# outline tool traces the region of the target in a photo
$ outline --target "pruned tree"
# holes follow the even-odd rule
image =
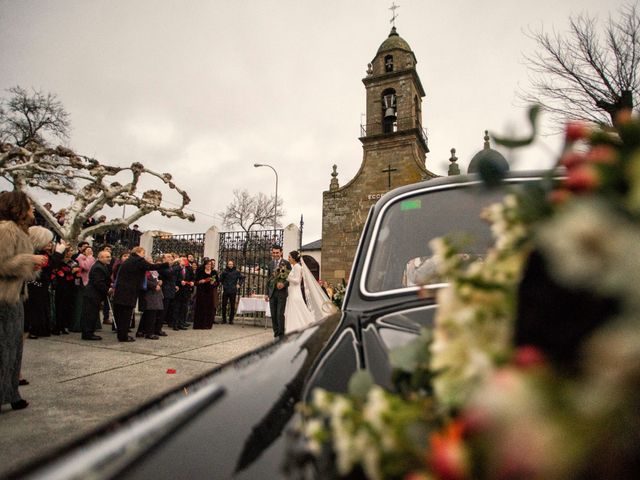
[[[12,95],[8,98],[0,98],[0,141],[14,144],[21,147],[25,147],[32,143],[40,145],[48,145],[51,136],[63,142],[69,139],[70,125],[69,115],[55,94],[43,92],[35,89],[30,92],[19,85],[6,90]]]
[[[188,194],[173,183],[171,175],[167,173],[161,174],[148,169],[136,162],[127,167],[118,167],[105,165],[92,158],[80,155],[65,147],[50,148],[31,141],[28,148],[6,143],[0,144],[0,176],[12,183],[15,189],[25,191],[29,196],[36,209],[59,236],[73,244],[88,237],[116,228],[126,227],[151,212],[158,212],[167,217],[175,217],[195,221],[194,215],[185,213],[184,208],[190,201]],[[34,191],[40,189],[57,194],[64,194],[72,197],[63,226],[60,225],[50,212],[42,205]],[[177,192],[182,198],[181,204],[174,208],[161,206],[163,193],[158,190],[148,190],[138,193],[138,185],[143,176],[154,177],[163,182],[168,188]],[[107,206],[111,207],[129,205],[135,207],[134,212],[124,218],[120,218],[86,227],[86,222]],[[130,179],[125,183],[118,182],[114,177],[128,175]]]
[[[527,102],[541,104],[559,125],[569,120],[580,120],[613,126],[620,111],[637,109],[640,90],[640,12],[637,4],[627,4],[620,9],[617,18],[610,16],[601,30],[596,19],[584,13],[570,18],[568,32],[562,34],[554,31],[550,33],[543,29],[529,32],[529,36],[537,43],[538,49],[534,54],[525,56],[531,72],[531,82],[532,92],[520,92],[520,98]]]
[[[219,216],[223,224],[230,228],[238,226],[247,233],[257,227],[268,228],[272,228],[274,224],[275,206],[275,198],[267,196],[260,192],[252,196],[245,188],[244,190],[234,190],[233,195],[233,200]],[[284,214],[282,209],[283,201],[278,197],[277,212],[278,219]],[[279,226],[277,220],[275,225]]]

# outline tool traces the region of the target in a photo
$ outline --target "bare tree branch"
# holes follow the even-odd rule
[[[638,79],[640,43],[640,12],[636,3],[625,5],[618,13],[618,18],[609,17],[600,36],[596,19],[584,14],[570,18],[568,32],[562,35],[554,31],[530,31],[529,35],[538,45],[538,51],[526,56],[530,71],[531,92],[520,92],[519,97],[526,102],[540,104],[551,114],[559,127],[569,120],[583,120],[611,126],[621,110],[637,109],[640,87]]]
[[[263,228],[270,228],[274,225],[275,201],[274,197],[268,197],[261,192],[253,196],[246,190],[234,190],[233,194],[234,196],[233,200],[219,216],[223,224],[230,228],[238,226],[244,231],[249,232],[254,228],[259,226]],[[285,214],[282,208],[283,203],[282,198],[278,198],[277,213],[278,218]]]
[[[195,221],[194,215],[185,213],[184,207],[191,202],[188,194],[173,183],[171,175],[167,173],[157,173],[136,162],[127,167],[117,167],[105,165],[92,158],[80,155],[65,147],[50,148],[31,144],[34,150],[5,143],[0,146],[0,176],[9,179],[16,189],[25,191],[30,197],[35,207],[59,236],[73,243],[116,227],[124,227],[152,212],[158,212],[167,217],[175,217]],[[74,199],[67,211],[64,224],[60,225],[50,212],[41,205],[32,189],[41,189],[57,194],[66,194]],[[177,207],[166,207],[161,205],[163,193],[158,190],[148,190],[139,194],[137,190],[139,181],[143,176],[156,178],[163,182],[169,189],[174,190],[181,196],[181,204]],[[83,226],[104,207],[130,205],[136,207],[133,213],[124,219],[117,219],[88,227]],[[121,174],[129,174],[130,180],[124,184],[114,181],[114,177]],[[61,177],[74,180],[70,182],[61,181]]]
[[[51,135],[59,140],[68,140],[70,128],[69,115],[55,94],[45,93],[34,89],[31,93],[19,85],[6,90],[13,95],[8,99],[1,99],[2,107],[0,111],[0,141],[12,143],[23,147],[33,142],[43,145],[48,143],[47,135]]]

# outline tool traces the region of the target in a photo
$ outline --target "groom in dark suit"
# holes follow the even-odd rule
[[[284,334],[284,315],[287,299],[287,292],[288,282],[282,277],[281,270],[285,268],[287,272],[291,270],[291,264],[282,258],[282,247],[278,245],[273,245],[271,251],[272,259],[269,266],[268,294],[274,337],[282,337]]]

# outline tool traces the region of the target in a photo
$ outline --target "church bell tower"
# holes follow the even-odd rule
[[[394,188],[438,176],[428,170],[425,165],[426,155],[429,151],[427,137],[422,120],[422,102],[425,92],[416,69],[416,57],[406,41],[398,33],[394,25],[389,35],[380,46],[374,58],[368,66],[366,76],[363,80],[366,91],[366,122],[361,127],[361,140],[363,147],[363,159],[359,170],[354,178],[344,186],[339,185],[337,169],[335,165],[328,191],[323,192],[322,260],[321,272],[322,278],[334,283],[349,278],[352,263],[364,223],[369,209],[383,194]]]

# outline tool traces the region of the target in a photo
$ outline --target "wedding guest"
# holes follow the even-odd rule
[[[201,268],[198,269],[195,279],[196,287],[194,320],[193,329],[211,329],[215,319],[216,307],[216,294],[219,281],[217,272],[213,267],[213,262],[210,260],[206,260]]]
[[[222,301],[222,323],[227,324],[227,307],[229,304],[229,318],[228,323],[233,324],[236,306],[236,298],[238,286],[243,284],[244,280],[244,276],[235,268],[234,260],[227,260],[227,266],[219,278],[223,288]]]
[[[178,286],[174,301],[173,315],[172,324],[173,330],[187,330],[187,324],[188,304],[194,290],[195,276],[193,271],[186,257],[180,257],[180,269],[178,273],[176,285]]]
[[[36,279],[36,272],[47,260],[45,256],[33,254],[33,246],[27,232],[28,226],[34,222],[33,210],[25,193],[16,191],[0,193],[0,405],[10,403],[13,410],[25,409],[29,403],[21,397],[19,392],[20,372],[23,349],[23,340],[22,335],[24,320],[23,302],[26,298],[25,282]]]
[[[60,209],[55,215],[56,220],[57,220],[59,225],[62,226],[64,225],[66,218],[66,210],[64,209]]]
[[[72,251],[71,247],[67,247],[63,255],[63,259],[58,268],[53,271],[53,278],[55,313],[55,326],[52,332],[54,335],[63,334],[68,334],[68,330],[72,325],[76,291],[76,280],[80,278],[77,275],[79,267],[76,261],[72,259]]]
[[[79,255],[85,250],[85,248],[89,246],[89,243],[85,241],[82,241],[78,243],[77,247],[77,251],[72,255],[72,259],[76,260]]]
[[[128,334],[129,328],[134,309],[147,271],[160,269],[169,265],[167,263],[153,264],[146,261],[144,248],[139,246],[133,248],[129,257],[125,262],[121,264],[117,273],[114,289],[113,303],[114,313],[118,335],[118,341],[123,342],[132,342],[136,340]]]
[[[159,278],[162,282],[163,303],[162,320],[159,326],[154,333],[159,336],[164,336],[168,335],[162,329],[162,325],[166,324],[169,325],[173,323],[174,309],[174,301],[178,287],[176,283],[178,276],[181,271],[178,258],[174,254],[168,253],[163,255],[163,262],[168,263],[168,267],[159,270]]]
[[[84,296],[83,292],[88,282],[89,273],[96,260],[94,259],[92,247],[87,244],[80,248],[82,248],[76,258],[79,267],[78,274],[81,280],[77,283],[76,290],[76,302],[74,310],[74,314],[75,316],[73,324],[72,331],[77,332],[82,332],[82,316]],[[95,328],[97,329],[101,328],[100,324],[97,324]]]
[[[98,253],[98,260],[93,265],[89,273],[87,285],[83,292],[84,298],[83,303],[82,326],[82,339],[93,341],[101,340],[103,338],[95,334],[96,325],[100,325],[99,316],[101,303],[106,300],[109,291],[111,287],[111,276],[108,267],[111,260],[111,252],[104,250]]]
[[[53,270],[59,267],[63,258],[62,253],[67,247],[66,243],[61,242],[55,246],[55,251],[52,243],[53,233],[44,227],[40,226],[31,226],[28,231],[31,241],[37,254],[45,256],[46,260],[37,278],[27,283],[28,297],[24,305],[25,330],[29,333],[28,338],[33,339],[40,337],[47,337],[51,335],[52,327],[50,288]]]
[[[160,336],[156,334],[159,323],[161,328],[163,304],[162,280],[160,280],[158,271],[148,271],[146,274],[146,288],[144,294],[144,307],[141,322],[141,328],[145,339],[158,340]],[[155,261],[160,264],[163,260],[160,258]]]
[[[109,303],[108,298],[105,298],[102,305],[103,319],[103,324],[107,325],[111,325],[112,323],[110,319],[110,307]],[[111,257],[111,259],[108,265],[106,265],[111,279],[113,268],[115,262],[115,258],[113,257],[112,246],[106,243],[102,248],[103,251],[108,251]],[[106,218],[103,214],[99,219],[99,222],[104,216],[105,220]]]

